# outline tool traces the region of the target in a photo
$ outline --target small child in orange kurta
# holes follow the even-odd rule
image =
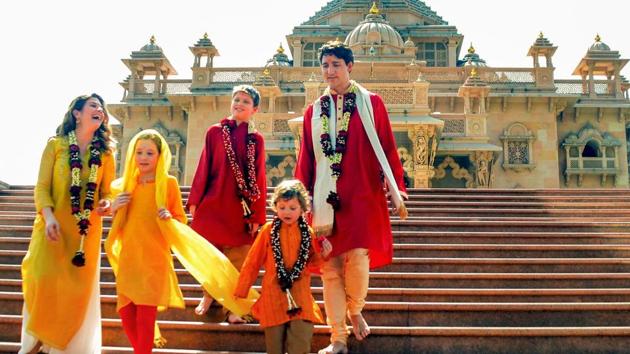
[[[318,267],[322,261],[333,250],[330,242],[324,238],[316,240],[303,215],[307,208],[308,194],[302,183],[296,180],[284,181],[276,187],[271,202],[276,215],[272,221],[265,224],[258,235],[242,267],[235,293],[235,297],[244,297],[257,278],[260,267],[264,265],[266,271],[262,281],[262,294],[253,307],[253,314],[260,322],[265,331],[265,338],[267,353],[274,354],[301,354],[310,352],[313,327],[313,323],[323,323],[321,311],[312,296],[310,288],[310,273],[307,267]]]

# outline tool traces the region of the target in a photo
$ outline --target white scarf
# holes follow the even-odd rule
[[[316,235],[328,235],[332,233],[334,218],[334,209],[326,200],[330,192],[336,192],[336,181],[332,178],[329,159],[323,153],[320,140],[322,132],[321,111],[321,97],[313,103],[313,112],[311,124],[313,148],[316,162],[316,177],[313,194],[313,227]],[[356,107],[365,130],[372,147],[384,173],[386,183],[392,197],[392,201],[402,219],[407,218],[407,211],[390,166],[379,140],[375,129],[373,108],[371,104],[369,91],[352,80],[350,84],[359,88],[356,97]],[[335,146],[337,133],[336,124],[337,122],[335,104],[330,93],[326,91],[330,101],[329,132],[333,150]]]

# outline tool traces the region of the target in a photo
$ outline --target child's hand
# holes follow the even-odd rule
[[[125,206],[130,202],[131,198],[131,194],[127,192],[123,192],[118,195],[115,199],[111,207],[111,212],[115,212],[119,209]]]
[[[112,210],[112,204],[109,200],[105,199],[101,199],[98,204],[98,206],[96,209],[96,213],[101,216],[108,215],[110,215]]]
[[[172,218],[172,214],[165,208],[160,208],[158,211],[158,215],[161,220],[166,220]]]
[[[325,237],[322,236],[318,238],[321,245],[321,251],[320,253],[323,258],[327,258],[330,254],[332,251],[332,245],[329,240]]]

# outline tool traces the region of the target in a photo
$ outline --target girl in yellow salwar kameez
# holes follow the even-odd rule
[[[28,251],[22,263],[22,272],[24,300],[22,333],[20,353],[34,353],[40,350],[49,353],[79,353],[84,354],[101,353],[101,326],[99,292],[99,273],[102,226],[101,214],[109,212],[110,185],[115,175],[113,147],[105,103],[99,95],[79,96],[71,103],[62,123],[57,130],[57,135],[49,140],[42,156],[35,194],[36,216]]]
[[[171,153],[164,138],[156,130],[143,130],[129,142],[123,178],[114,181],[112,189],[118,194],[113,204],[114,221],[105,246],[108,257],[116,275],[117,309],[121,317],[124,329],[136,353],[150,353],[154,340],[159,334],[154,333],[154,325],[157,311],[169,308],[184,308],[185,306],[174,269],[171,250],[185,267],[211,295],[235,313],[243,315],[249,312],[258,295],[255,291],[251,291],[247,299],[238,300],[231,296],[238,279],[238,272],[224,255],[186,225],[187,219],[183,208],[180,190],[176,178],[167,174],[171,164]]]

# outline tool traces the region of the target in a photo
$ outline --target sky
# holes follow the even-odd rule
[[[120,60],[147,44],[152,34],[180,75],[168,78],[190,80],[193,57],[189,49],[206,32],[221,54],[213,61],[216,67],[261,67],[272,56],[280,43],[287,48],[285,36],[326,4],[328,0],[244,0],[232,1],[166,0],[50,1],[21,0],[0,2],[0,168],[0,181],[16,185],[36,184],[40,157],[48,137],[53,135],[72,99],[80,94],[99,93],[109,103],[119,103],[124,92],[119,83],[130,73]],[[626,26],[630,12],[630,0],[571,1],[537,0],[518,1],[510,0],[425,0],[429,6],[464,35],[464,51],[472,43],[481,57],[492,67],[532,67],[532,59],[525,54],[541,30],[558,49],[553,60],[556,78],[571,79],[571,74],[599,32],[603,41],[626,58],[630,58],[630,33]],[[621,72],[630,79],[630,65]]]

